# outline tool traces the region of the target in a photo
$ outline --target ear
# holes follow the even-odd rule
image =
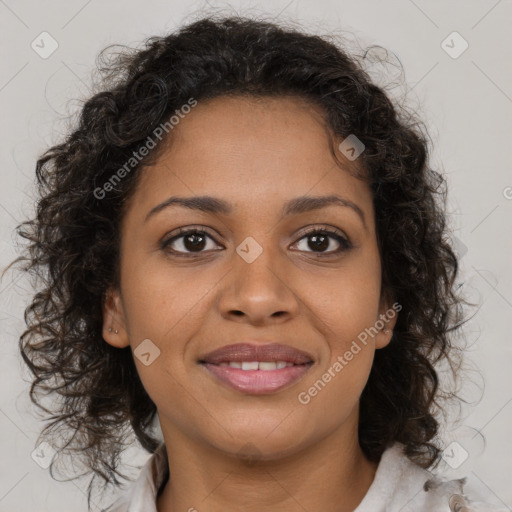
[[[389,344],[392,338],[394,329],[398,316],[399,312],[402,308],[402,305],[395,301],[393,297],[388,292],[384,291],[381,294],[381,298],[379,306],[379,315],[376,321],[376,327],[380,329],[375,338],[375,348],[378,349],[383,348]]]
[[[103,305],[103,337],[106,342],[115,347],[122,348],[129,346],[129,340],[126,328],[126,324],[124,316],[124,311],[122,307],[119,290],[110,287],[105,294],[105,297]]]

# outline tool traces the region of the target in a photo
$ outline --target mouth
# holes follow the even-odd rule
[[[314,363],[313,359],[309,354],[289,346],[277,344],[257,345],[243,343],[224,347],[208,354],[199,359],[198,363],[204,367],[212,377],[230,388],[248,394],[269,394],[289,386],[303,377]]]

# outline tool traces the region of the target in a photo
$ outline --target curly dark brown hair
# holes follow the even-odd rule
[[[404,444],[409,458],[427,469],[439,460],[440,448],[435,442],[441,428],[437,416],[445,401],[457,396],[441,387],[436,365],[447,361],[456,381],[455,344],[450,335],[464,323],[461,304],[465,302],[454,287],[459,265],[449,239],[445,216],[446,188],[443,176],[428,166],[429,138],[418,116],[392,101],[386,92],[372,81],[359,60],[325,37],[309,34],[271,22],[237,16],[209,17],[195,21],[166,36],[148,38],[143,48],[101,54],[97,64],[102,75],[102,88],[83,103],[77,124],[63,142],[48,149],[37,161],[36,172],[39,198],[34,218],[17,226],[18,234],[28,241],[24,255],[15,260],[35,278],[40,288],[25,312],[26,329],[20,337],[20,353],[34,376],[29,397],[52,420],[40,434],[59,444],[59,450],[84,461],[90,477],[89,499],[93,481],[120,486],[120,455],[134,438],[147,452],[154,452],[160,441],[151,430],[157,409],[145,390],[138,375],[130,347],[119,350],[102,339],[102,308],[106,290],[119,284],[120,223],[143,168],[157,161],[162,142],[99,199],[97,192],[139,150],[155,129],[192,98],[199,101],[232,94],[268,97],[298,96],[321,108],[328,126],[335,136],[356,135],[366,146],[358,161],[373,192],[376,228],[382,264],[382,288],[402,306],[390,344],[376,352],[373,366],[360,400],[359,444],[369,460],[378,462],[384,450],[396,440]]]

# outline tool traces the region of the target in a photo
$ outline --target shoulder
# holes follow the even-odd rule
[[[482,502],[467,477],[458,479],[448,479],[434,473],[419,466],[410,460],[404,453],[404,446],[400,443],[396,443],[384,451],[373,482],[365,497],[355,512],[430,512],[434,511],[439,512],[508,512],[508,508]]]
[[[449,480],[422,468],[410,460],[404,453],[404,446],[396,442],[383,453],[373,482],[363,500],[354,512],[511,512],[508,508],[483,502],[467,477]],[[168,476],[168,468],[167,453],[163,442],[142,468],[138,478],[131,486],[106,512],[156,512],[156,500],[159,489]]]

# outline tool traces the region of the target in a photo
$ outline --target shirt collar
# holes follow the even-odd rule
[[[113,505],[114,507],[110,512],[157,512],[156,504],[159,493],[167,481],[169,476],[169,470],[167,452],[163,440],[158,446],[154,453],[150,457],[142,468],[138,477],[132,485],[128,493],[123,496]]]

